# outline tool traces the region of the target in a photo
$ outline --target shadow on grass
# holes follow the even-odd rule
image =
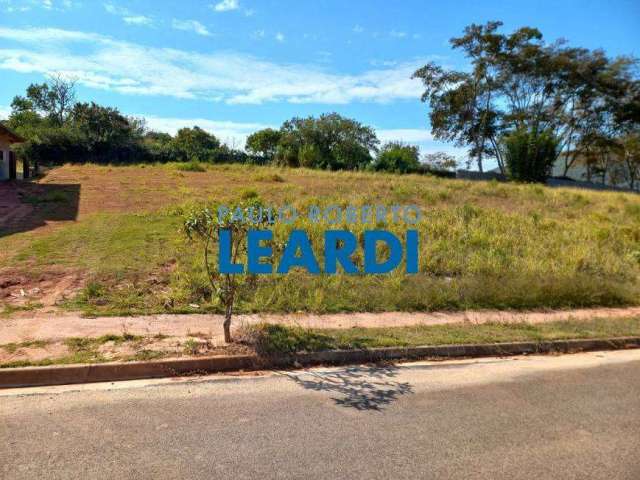
[[[45,184],[28,181],[20,182],[10,181],[12,182],[0,182],[0,238],[17,233],[29,231],[45,225],[49,221],[75,221],[78,215],[81,184]]]
[[[332,399],[337,405],[362,411],[381,411],[400,397],[404,395],[413,393],[413,387],[407,382],[398,382],[392,379],[397,376],[397,367],[390,365],[383,365],[379,366],[362,366],[333,371],[309,371],[297,373],[287,372],[281,373],[305,389],[326,392],[333,395]]]

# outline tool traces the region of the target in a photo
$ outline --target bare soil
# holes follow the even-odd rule
[[[52,314],[23,312],[11,318],[0,319],[0,344],[17,343],[36,340],[61,341],[73,337],[96,337],[108,334],[128,334],[149,336],[160,334],[172,337],[184,338],[189,336],[205,338],[215,345],[223,345],[222,315],[202,314],[174,315],[166,314],[129,317],[105,317],[87,318],[71,313]],[[618,318],[640,316],[640,307],[626,308],[604,308],[518,312],[512,311],[474,311],[415,313],[405,312],[329,314],[325,315],[303,314],[259,314],[234,316],[233,324],[236,329],[244,325],[266,322],[315,328],[390,327],[446,324],[466,322],[475,323],[499,322],[512,323],[522,322],[537,323],[571,319]]]
[[[187,355],[191,357],[203,355],[232,355],[253,353],[251,348],[236,344],[226,345],[215,345],[209,338],[187,337],[172,337],[160,338],[149,336],[138,340],[118,343],[111,341],[98,346],[95,351],[106,361],[146,359],[154,357],[139,357],[140,354],[158,354],[165,358],[175,358]],[[3,348],[0,344],[0,364],[16,362],[37,362],[45,360],[54,362],[74,354],[73,350],[63,340],[49,341],[43,345],[36,345],[20,346],[16,348]]]

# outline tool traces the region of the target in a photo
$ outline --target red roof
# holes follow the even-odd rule
[[[5,126],[1,123],[0,124],[0,135],[5,136],[9,138],[10,143],[18,143],[23,142],[26,140],[21,137]]]

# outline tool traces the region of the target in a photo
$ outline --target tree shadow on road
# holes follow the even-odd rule
[[[331,398],[337,405],[363,411],[381,411],[400,397],[404,395],[413,393],[413,387],[407,382],[397,382],[392,379],[397,376],[398,368],[392,365],[378,365],[351,367],[343,370],[327,371],[321,371],[287,372],[283,374],[305,389],[327,392],[335,395]]]

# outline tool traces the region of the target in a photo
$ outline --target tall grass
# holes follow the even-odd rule
[[[554,308],[640,304],[640,196],[631,194],[554,189],[538,186],[459,181],[411,175],[402,176],[351,172],[337,173],[228,165],[211,167],[191,179],[168,176],[166,167],[147,167],[144,174],[174,192],[185,191],[185,195],[169,204],[162,199],[127,183],[127,188],[149,198],[149,208],[143,212],[93,213],[77,223],[63,226],[45,236],[21,237],[17,235],[0,239],[0,246],[17,245],[17,254],[11,257],[10,265],[37,271],[53,264],[84,271],[94,294],[84,291],[69,305],[96,313],[130,313],[172,311],[218,311],[205,275],[201,245],[189,243],[179,231],[183,216],[192,207],[213,202],[232,204],[250,192],[275,205],[290,203],[303,212],[311,205],[418,204],[424,216],[416,227],[420,234],[420,274],[407,276],[401,270],[382,276],[355,275],[313,276],[299,270],[284,276],[262,276],[254,278],[240,296],[239,311],[252,312],[410,311],[479,308]],[[293,228],[307,230],[321,266],[323,233],[327,228],[352,230],[357,236],[373,225],[315,224],[302,217],[293,225],[277,224],[274,230],[277,245],[282,243]],[[403,237],[408,225],[383,226]],[[355,261],[362,263],[362,251],[356,252]],[[75,167],[80,177],[83,169]]]

